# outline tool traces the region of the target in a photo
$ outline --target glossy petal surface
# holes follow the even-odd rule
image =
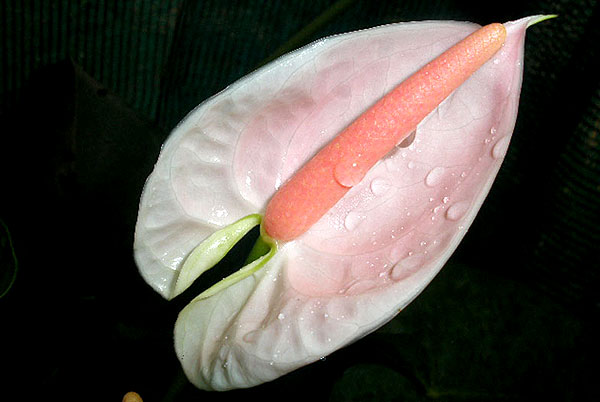
[[[194,301],[181,312],[175,328],[175,347],[187,375],[198,387],[219,390],[257,385],[318,359],[380,327],[417,296],[441,268],[461,240],[487,194],[506,152],[517,114],[525,30],[534,17],[505,24],[508,34],[505,46],[419,125],[412,145],[391,152],[329,212],[301,238],[283,245],[261,270],[206,299]],[[147,183],[140,206],[135,245],[136,260],[145,279],[166,298],[172,297],[179,269],[190,252],[214,232],[248,215],[262,211],[278,187],[337,133],[391,88],[477,28],[475,24],[455,22],[421,22],[390,25],[324,39],[281,58],[239,81],[195,109],[170,136]]]

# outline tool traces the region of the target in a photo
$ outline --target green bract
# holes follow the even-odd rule
[[[200,275],[214,266],[253,228],[261,223],[262,216],[258,214],[251,214],[214,233],[196,247],[185,261],[177,278],[173,297],[183,293]],[[199,295],[195,300],[206,298],[248,276],[263,266],[275,253],[277,249],[276,244],[265,234],[261,232],[258,245],[263,244],[267,246],[260,256],[254,251],[244,267],[220,281]]]

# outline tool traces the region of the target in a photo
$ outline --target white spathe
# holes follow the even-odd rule
[[[441,269],[464,235],[488,193],[505,154],[516,120],[521,83],[525,28],[543,17],[530,17],[505,24],[508,38],[500,51],[436,109],[418,127],[414,141],[408,148],[397,148],[373,168],[361,182],[303,236],[282,246],[261,270],[208,298],[191,302],[180,314],[175,327],[175,348],[189,380],[200,388],[221,390],[258,385],[314,361],[379,328],[415,298]],[[240,80],[196,108],[177,127],[166,142],[142,195],[135,239],[135,258],[144,279],[165,298],[173,298],[178,272],[189,253],[213,233],[250,214],[263,212],[270,197],[296,170],[362,112],[408,76],[478,28],[473,23],[432,21],[394,24],[327,38],[282,57]]]

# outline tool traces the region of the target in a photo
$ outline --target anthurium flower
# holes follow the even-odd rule
[[[458,22],[418,22],[394,24],[323,39],[285,56],[247,76],[197,107],[184,119],[167,140],[142,195],[135,237],[135,258],[144,279],[167,300],[186,290],[202,273],[214,266],[251,229],[261,224],[261,236],[243,268],[202,293],[180,312],[175,328],[175,350],[189,379],[199,388],[221,390],[258,385],[314,361],[381,327],[416,297],[433,278],[458,245],[486,197],[507,150],[516,119],[521,84],[525,30],[548,16],[535,16],[493,27],[502,39],[485,38],[464,47],[455,61],[451,50],[480,28],[477,24]],[[300,171],[333,147],[338,138],[365,115],[371,127],[385,126],[384,132],[393,131],[416,114],[394,115],[383,122],[373,107],[415,76],[421,77],[410,91],[413,100],[428,102],[436,91],[443,95],[413,123],[405,127],[368,165],[362,165],[372,152],[371,139],[350,140],[339,156],[323,159],[304,177]],[[424,77],[457,76],[475,52],[489,41],[496,47],[454,86],[430,89]],[[333,178],[311,193],[309,187],[329,173]],[[326,209],[323,200],[344,187]],[[314,205],[321,210],[312,223],[308,217]],[[303,229],[289,236],[281,234],[295,225]],[[295,190],[284,194],[296,179]],[[436,63],[440,66],[427,70],[428,63]]]

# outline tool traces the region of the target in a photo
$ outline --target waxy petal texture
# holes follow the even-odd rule
[[[296,241],[284,243],[262,269],[209,298],[193,301],[180,313],[175,330],[175,349],[190,380],[200,388],[221,390],[257,385],[314,361],[382,326],[413,300],[434,277],[461,240],[487,194],[505,155],[516,119],[521,81],[525,30],[535,17],[504,24],[508,34],[505,46],[419,125],[413,142],[407,148],[398,147],[375,166],[332,210]],[[428,62],[478,28],[476,24],[456,22],[421,22],[390,25],[324,39],[279,59],[239,81],[195,109],[169,137],[143,193],[136,232],[135,255],[142,276],[167,299],[173,297],[178,273],[189,252],[214,232],[249,214],[261,213],[278,187],[334,136],[384,94]]]

